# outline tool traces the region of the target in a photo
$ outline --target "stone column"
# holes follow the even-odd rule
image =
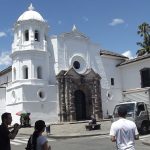
[[[70,77],[69,82],[69,90],[68,88],[69,92],[69,96],[70,106],[70,121],[75,121],[76,117],[75,119],[75,107],[74,100],[73,87],[72,79]]]
[[[64,79],[63,78],[59,78],[58,80],[59,94],[59,99],[60,113],[59,112],[60,117],[60,121],[62,122],[66,121],[66,106],[64,94]]]
[[[91,85],[90,83],[91,87],[90,86],[91,90],[91,92],[92,96],[91,94],[92,104],[92,114],[95,114],[95,94],[94,90],[93,81]]]
[[[101,112],[100,114],[102,108],[100,107],[101,105],[101,98],[100,94],[101,96],[100,92],[99,79],[96,79],[94,82],[94,87],[95,101],[95,111],[94,109],[95,113],[95,116],[97,120],[101,120],[100,119],[102,116]]]
[[[66,75],[65,80],[65,95],[66,109],[66,113],[67,121],[70,121],[70,117],[69,119],[70,114],[70,110],[69,106],[70,108],[69,94],[69,79]]]

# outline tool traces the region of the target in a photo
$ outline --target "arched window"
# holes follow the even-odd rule
[[[16,68],[14,66],[13,70],[14,78],[14,82],[16,79]]]
[[[25,30],[24,37],[25,37],[25,41],[29,41],[29,31],[27,30]]]
[[[28,68],[29,67],[25,66],[23,68],[23,79],[28,79]]]
[[[140,70],[141,76],[141,86],[142,88],[146,87],[150,87],[150,68],[144,68]]]
[[[34,37],[35,41],[39,41],[39,34],[38,30],[35,30]]]
[[[44,40],[47,41],[47,37],[48,36],[44,35]]]
[[[37,77],[38,79],[42,79],[42,69],[39,65],[39,67],[37,67]]]

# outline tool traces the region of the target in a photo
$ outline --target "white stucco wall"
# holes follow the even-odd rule
[[[116,104],[122,101],[122,89],[120,77],[120,70],[116,67],[117,63],[118,65],[122,60],[115,57],[107,56],[103,56],[95,55],[95,59],[90,59],[95,61],[95,64],[93,61],[93,65],[92,68],[93,68],[98,72],[101,77],[101,90],[102,102],[103,114],[104,118],[108,117],[108,115],[112,114],[114,108]],[[114,86],[111,85],[111,78],[114,78]],[[108,98],[108,93],[111,96],[109,97]]]
[[[50,76],[50,68],[51,70],[50,66],[54,65],[53,64],[49,64],[49,53],[45,52],[34,52],[33,50],[31,51],[25,51],[21,53],[18,53],[17,56],[13,56],[13,62],[12,69],[13,67],[12,71],[15,67],[16,71],[16,80],[24,79],[23,78],[23,68],[24,66],[28,67],[28,78],[31,79],[36,79],[37,77],[37,67],[41,67],[42,71],[42,79],[45,80],[49,81],[50,80],[54,80],[54,73],[53,74],[53,76]],[[51,72],[55,72],[54,71],[54,68],[52,68]],[[14,73],[13,75],[13,80],[14,78]],[[18,58],[19,56],[19,60]]]
[[[33,124],[36,120],[41,119],[42,119],[48,123],[57,121],[59,120],[58,115],[58,110],[57,91],[57,87],[54,85],[19,85],[7,90],[7,103],[6,101],[7,110],[12,113],[14,121],[19,122],[18,117],[16,114],[18,112],[24,110],[22,111],[30,112],[31,114],[31,123]],[[44,96],[42,97],[44,98],[40,98],[39,93],[40,92],[42,92]],[[11,93],[14,92],[15,92],[15,96]]]
[[[6,111],[6,88],[0,88],[0,115],[1,117],[2,113]],[[0,118],[0,122],[1,124],[1,120]]]
[[[20,125],[20,116],[16,115],[17,111],[18,113],[20,109],[21,111],[23,107],[22,103],[14,103],[6,105],[6,112],[10,112],[12,115],[12,125],[15,123],[19,123]]]
[[[121,72],[123,91],[125,91],[131,89],[137,88],[141,88],[141,79],[140,70],[144,68],[150,68],[150,57],[149,59],[145,59],[140,61],[136,61],[136,62],[128,64],[118,67],[119,68]]]
[[[79,61],[80,63],[80,59],[82,61],[81,66],[83,62],[85,64],[82,69],[86,68],[85,69],[85,71],[88,67],[90,62],[89,63],[88,51],[90,50],[90,46],[91,44],[88,38],[83,37],[79,34],[78,38],[73,31],[71,33],[66,35],[66,34],[58,36],[57,41],[53,39],[53,44],[56,44],[57,42],[57,46],[52,46],[56,49],[54,49],[55,53],[56,53],[57,50],[57,54],[54,55],[56,56],[55,61],[56,62],[58,62],[58,67],[56,66],[58,70],[57,72],[59,73],[62,70],[67,70],[71,68],[72,66],[72,59],[75,59]],[[82,70],[78,70],[81,71],[83,74]]]

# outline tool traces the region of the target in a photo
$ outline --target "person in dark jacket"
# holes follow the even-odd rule
[[[11,150],[10,141],[10,139],[14,139],[17,134],[20,127],[19,124],[16,123],[11,129],[13,130],[11,131],[9,131],[9,127],[7,126],[11,125],[12,119],[11,113],[10,113],[4,112],[6,113],[3,113],[1,117],[2,123],[0,126],[0,150]]]
[[[96,119],[93,114],[92,116],[91,114],[91,120],[89,121],[89,125],[97,124],[96,123]]]

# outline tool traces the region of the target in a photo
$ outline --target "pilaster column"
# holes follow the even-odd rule
[[[73,89],[73,85],[71,77],[69,80],[69,94],[70,108],[70,121],[74,121],[76,119],[75,116],[75,107],[74,100]]]
[[[63,78],[59,78],[58,80],[59,94],[59,99],[60,113],[59,112],[60,117],[60,121],[62,122],[66,121],[66,106],[64,94],[64,79]]]
[[[70,109],[69,106],[70,108],[69,94],[69,78],[67,77],[65,77],[65,94],[64,92],[65,96],[66,108],[67,121],[71,120],[69,118],[70,113]]]
[[[93,82],[93,90],[94,104],[93,102],[94,108],[93,106],[94,110],[93,111],[95,116],[97,120],[99,120],[101,115],[100,114],[100,108],[101,110],[100,105],[101,101],[100,100],[100,95],[99,91],[100,93],[99,87],[100,89],[99,84],[99,80],[97,79],[96,78]]]

